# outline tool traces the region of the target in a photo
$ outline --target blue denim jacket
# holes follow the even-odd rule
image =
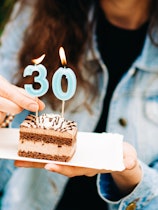
[[[158,49],[151,42],[147,35],[142,53],[132,65],[115,89],[110,105],[110,109],[108,117],[107,132],[116,132],[124,135],[124,140],[129,142],[136,148],[143,172],[143,176],[141,181],[130,194],[122,198],[117,194],[117,190],[109,174],[104,174],[98,175],[97,185],[99,195],[109,204],[109,209],[114,210],[118,209],[122,210],[126,209],[129,204],[133,202],[136,204],[136,209],[156,210],[158,202],[158,189],[157,185],[158,175],[158,128],[157,130],[158,122]],[[0,160],[0,192],[2,192],[1,201],[1,210],[53,210],[61,195],[68,178],[63,176],[40,169],[36,169],[14,168],[13,161],[7,160]],[[84,92],[81,88],[65,113],[65,117],[76,121],[78,125],[79,131],[87,131],[92,132],[97,124],[103,104],[103,100],[106,93],[106,88],[108,80],[108,72],[106,66],[102,61],[98,52],[94,34],[94,49],[95,55],[88,50],[86,57],[86,63],[91,69],[91,76],[83,65],[84,77],[93,83],[97,78],[99,86],[99,92],[91,106],[90,112],[85,107]],[[1,39],[2,45],[0,49],[0,74],[13,83],[17,80],[13,77],[18,68],[17,55],[18,57],[18,51],[22,44],[22,39],[25,28],[28,26],[32,11],[31,7],[28,5],[15,19],[8,24]],[[29,112],[25,111],[15,117],[12,127],[18,127],[21,122]],[[48,103],[44,112],[53,112]],[[120,123],[120,119],[124,119],[127,123],[123,127]],[[97,76],[92,74],[92,72],[97,72]],[[70,112],[76,107],[76,112]],[[91,100],[87,97],[87,103]]]

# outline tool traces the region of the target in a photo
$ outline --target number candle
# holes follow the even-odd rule
[[[40,58],[36,59],[34,59],[32,60],[35,65],[28,65],[24,70],[23,76],[25,77],[34,74],[32,73],[36,71],[40,74],[34,78],[34,80],[35,82],[40,84],[41,87],[38,89],[34,89],[32,85],[33,84],[25,84],[24,87],[27,92],[32,95],[35,96],[39,97],[45,94],[48,90],[49,86],[48,82],[46,78],[47,74],[47,71],[45,67],[42,64],[38,64],[44,59],[45,55],[42,55]]]
[[[45,54],[40,57],[36,59],[34,59],[32,60],[35,65],[28,65],[24,70],[23,75],[24,77],[29,76],[33,74],[33,72],[37,71],[40,74],[34,78],[34,80],[35,82],[40,84],[40,88],[38,89],[34,89],[32,85],[33,84],[25,84],[24,87],[27,92],[31,95],[34,96],[39,97],[43,95],[48,91],[49,85],[49,84],[46,78],[47,74],[47,71],[45,67],[41,64],[40,64],[44,58],[45,56]],[[38,115],[37,111],[36,113],[36,117]]]
[[[64,110],[65,101],[71,99],[74,94],[76,90],[76,77],[72,69],[68,68],[66,68],[66,58],[65,53],[63,48],[62,47],[59,49],[59,53],[61,61],[61,62],[64,67],[61,67],[54,73],[52,81],[52,86],[54,94],[58,99],[62,100],[62,116],[63,118]],[[65,76],[67,80],[67,90],[65,93],[62,89],[61,85],[62,77]]]

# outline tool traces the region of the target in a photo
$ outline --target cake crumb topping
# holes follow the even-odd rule
[[[42,115],[37,117],[34,115],[28,115],[25,120],[21,125],[21,127],[33,128],[37,128],[50,129],[50,130],[52,129],[56,131],[65,132],[63,131],[71,130],[75,127],[77,127],[77,124],[73,121],[71,121],[67,120],[59,115],[55,114],[44,114]]]

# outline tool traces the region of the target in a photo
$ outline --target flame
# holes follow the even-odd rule
[[[59,51],[59,55],[61,60],[62,65],[65,66],[67,64],[65,52],[63,47],[60,47]]]
[[[43,54],[43,55],[36,59],[32,59],[32,62],[37,65],[38,64],[42,62],[45,56],[45,54]]]

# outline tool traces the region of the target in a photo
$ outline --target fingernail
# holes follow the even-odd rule
[[[52,169],[47,163],[47,166],[46,164],[44,168],[49,171],[52,171]]]
[[[127,165],[127,169],[131,169],[135,167],[136,163],[136,162],[133,158],[129,158],[128,161]]]
[[[53,167],[55,165],[51,164],[46,164],[44,168],[47,170],[52,171],[52,172],[55,171]]]
[[[41,101],[40,100],[41,105],[40,103],[40,108],[42,105],[42,109],[46,108],[45,107],[45,103]]]

